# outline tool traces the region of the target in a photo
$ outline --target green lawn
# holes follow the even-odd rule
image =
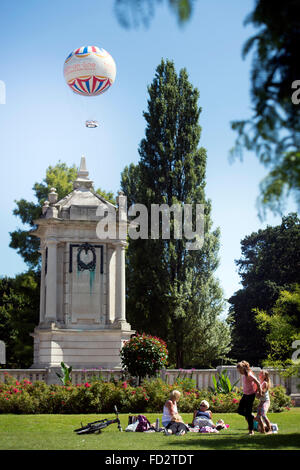
[[[222,431],[218,434],[206,434],[190,433],[184,436],[166,436],[162,433],[139,433],[119,432],[116,424],[113,424],[102,431],[101,435],[78,435],[73,431],[80,426],[81,422],[85,423],[106,417],[110,419],[113,415],[61,415],[0,415],[0,450],[150,450],[161,451],[176,450],[180,451],[191,450],[195,451],[204,450],[295,450],[300,448],[300,408],[295,408],[286,412],[269,415],[271,422],[279,424],[279,434],[263,435],[257,433],[253,436],[248,436],[246,423],[244,419],[236,414],[214,415],[214,420],[221,418],[230,425],[229,429]],[[128,421],[128,414],[120,415],[122,427],[126,428]],[[162,415],[156,414],[145,414],[151,422]],[[186,423],[191,422],[192,414],[182,414]]]

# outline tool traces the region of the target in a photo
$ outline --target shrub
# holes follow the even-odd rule
[[[125,413],[137,413],[155,412],[162,413],[164,403],[169,397],[171,390],[177,388],[181,393],[181,398],[179,402],[179,411],[183,413],[190,413],[199,408],[201,400],[206,399],[210,404],[210,408],[213,413],[219,413],[236,412],[243,392],[238,389],[233,392],[223,394],[205,390],[198,390],[178,384],[168,385],[159,378],[145,380],[141,386],[134,387],[127,381],[112,382],[96,381],[87,382],[79,385],[48,385],[43,382],[30,383],[27,379],[20,382],[8,377],[5,383],[0,383],[0,413],[34,414],[59,413],[69,414],[108,413],[113,413],[115,404],[119,411]],[[290,397],[286,395],[284,387],[278,386],[270,389],[271,401],[270,412],[278,412],[286,410],[292,405]],[[253,409],[257,408],[258,402],[256,398]]]
[[[166,366],[168,355],[166,344],[162,339],[144,334],[135,334],[127,341],[124,344],[120,354],[123,369],[131,375],[135,377],[139,377],[139,384],[141,379],[142,378],[155,376],[159,370]]]
[[[290,397],[286,394],[286,389],[282,386],[276,386],[270,389],[270,407],[269,411],[272,412],[280,412],[290,408],[292,405],[292,401]]]
[[[192,373],[193,370],[187,371],[189,370],[185,371],[184,372],[184,376],[179,376],[175,379],[174,386],[181,389],[186,392],[190,392],[196,389],[196,381],[187,375],[188,373]]]
[[[156,378],[154,379],[149,379],[144,381],[143,386],[149,398],[147,405],[147,411],[162,412],[164,404],[169,397],[171,390],[177,387],[171,386],[167,384],[160,378]]]

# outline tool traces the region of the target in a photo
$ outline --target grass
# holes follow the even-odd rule
[[[248,437],[246,423],[243,417],[236,414],[214,414],[214,420],[221,418],[230,425],[229,429],[222,431],[218,434],[207,434],[189,433],[184,436],[166,436],[162,433],[142,433],[118,432],[117,424],[113,424],[102,431],[101,435],[78,435],[73,431],[82,424],[99,419],[114,417],[113,413],[108,415],[0,415],[0,450],[129,450],[182,451],[191,450],[195,451],[204,450],[298,450],[300,446],[300,409],[294,408],[289,411],[269,415],[270,422],[278,424],[279,430],[278,434],[264,435],[257,433],[253,436]],[[124,431],[128,423],[128,414],[120,415],[121,424]],[[147,417],[151,422],[155,422],[156,418],[162,415],[148,413]],[[186,423],[191,422],[192,414],[182,414]]]

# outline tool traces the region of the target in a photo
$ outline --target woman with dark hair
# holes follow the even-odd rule
[[[237,411],[240,415],[244,416],[248,424],[249,435],[254,435],[253,426],[254,417],[252,411],[254,400],[257,392],[260,397],[261,395],[261,386],[259,381],[254,374],[250,367],[249,363],[246,361],[242,361],[237,364],[237,368],[238,372],[242,375],[243,389],[243,395],[240,401],[239,406]]]

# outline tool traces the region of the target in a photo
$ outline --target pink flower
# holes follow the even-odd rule
[[[90,386],[92,385],[87,382],[83,385],[87,388],[92,387]]]

